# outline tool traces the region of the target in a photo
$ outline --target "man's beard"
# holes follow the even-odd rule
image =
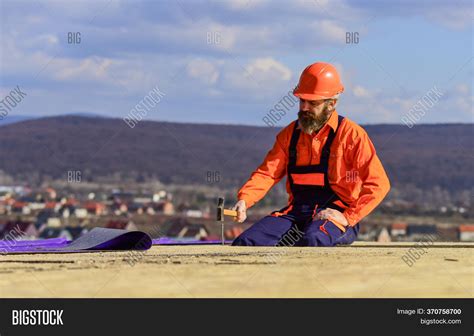
[[[300,111],[298,113],[298,117],[299,123],[303,131],[308,134],[311,134],[318,131],[322,128],[329,118],[331,114],[325,106],[320,114],[316,116],[313,113]]]

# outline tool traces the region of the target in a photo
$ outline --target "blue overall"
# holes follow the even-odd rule
[[[296,149],[301,130],[297,128],[298,122],[295,123],[289,147],[289,156],[287,170],[287,176],[293,199],[289,205],[278,211],[274,211],[254,224],[234,240],[233,245],[238,246],[330,246],[350,244],[356,239],[359,229],[359,224],[352,226],[347,226],[345,233],[329,220],[314,219],[317,213],[326,208],[331,208],[343,212],[344,208],[339,205],[347,206],[331,188],[328,179],[328,168],[330,153],[330,148],[341,123],[344,117],[338,116],[338,124],[335,131],[331,128],[327,139],[323,147],[319,164],[315,165],[296,166],[297,153]],[[311,174],[311,178],[305,179],[304,174]],[[298,176],[298,181],[293,180]],[[311,179],[311,183],[306,183]]]

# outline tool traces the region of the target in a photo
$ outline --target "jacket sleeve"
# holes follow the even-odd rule
[[[273,147],[267,154],[263,162],[251,175],[248,181],[240,189],[237,196],[239,200],[245,200],[248,209],[264,197],[268,191],[286,175],[286,171],[288,154],[285,148],[282,131],[277,137]]]
[[[373,144],[365,131],[362,131],[359,136],[353,139],[352,144],[353,148],[352,155],[352,166],[361,182],[361,189],[358,198],[350,204],[348,208],[344,211],[344,215],[351,226],[355,225],[363,218],[375,209],[381,202],[390,190],[390,183],[387,175],[377,155]]]

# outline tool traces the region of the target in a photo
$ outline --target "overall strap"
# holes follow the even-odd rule
[[[289,157],[288,166],[292,167],[296,166],[297,151],[296,150],[297,145],[300,135],[301,131],[297,128],[298,126],[298,120],[296,120],[292,134],[289,147]]]

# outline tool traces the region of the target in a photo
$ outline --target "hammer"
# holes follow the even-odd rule
[[[225,209],[224,206],[224,200],[223,196],[218,198],[217,211],[217,221],[222,223],[221,224],[221,232],[222,244],[223,246],[225,242],[224,231],[224,217],[225,215],[235,217],[237,217],[237,211],[235,210]]]

